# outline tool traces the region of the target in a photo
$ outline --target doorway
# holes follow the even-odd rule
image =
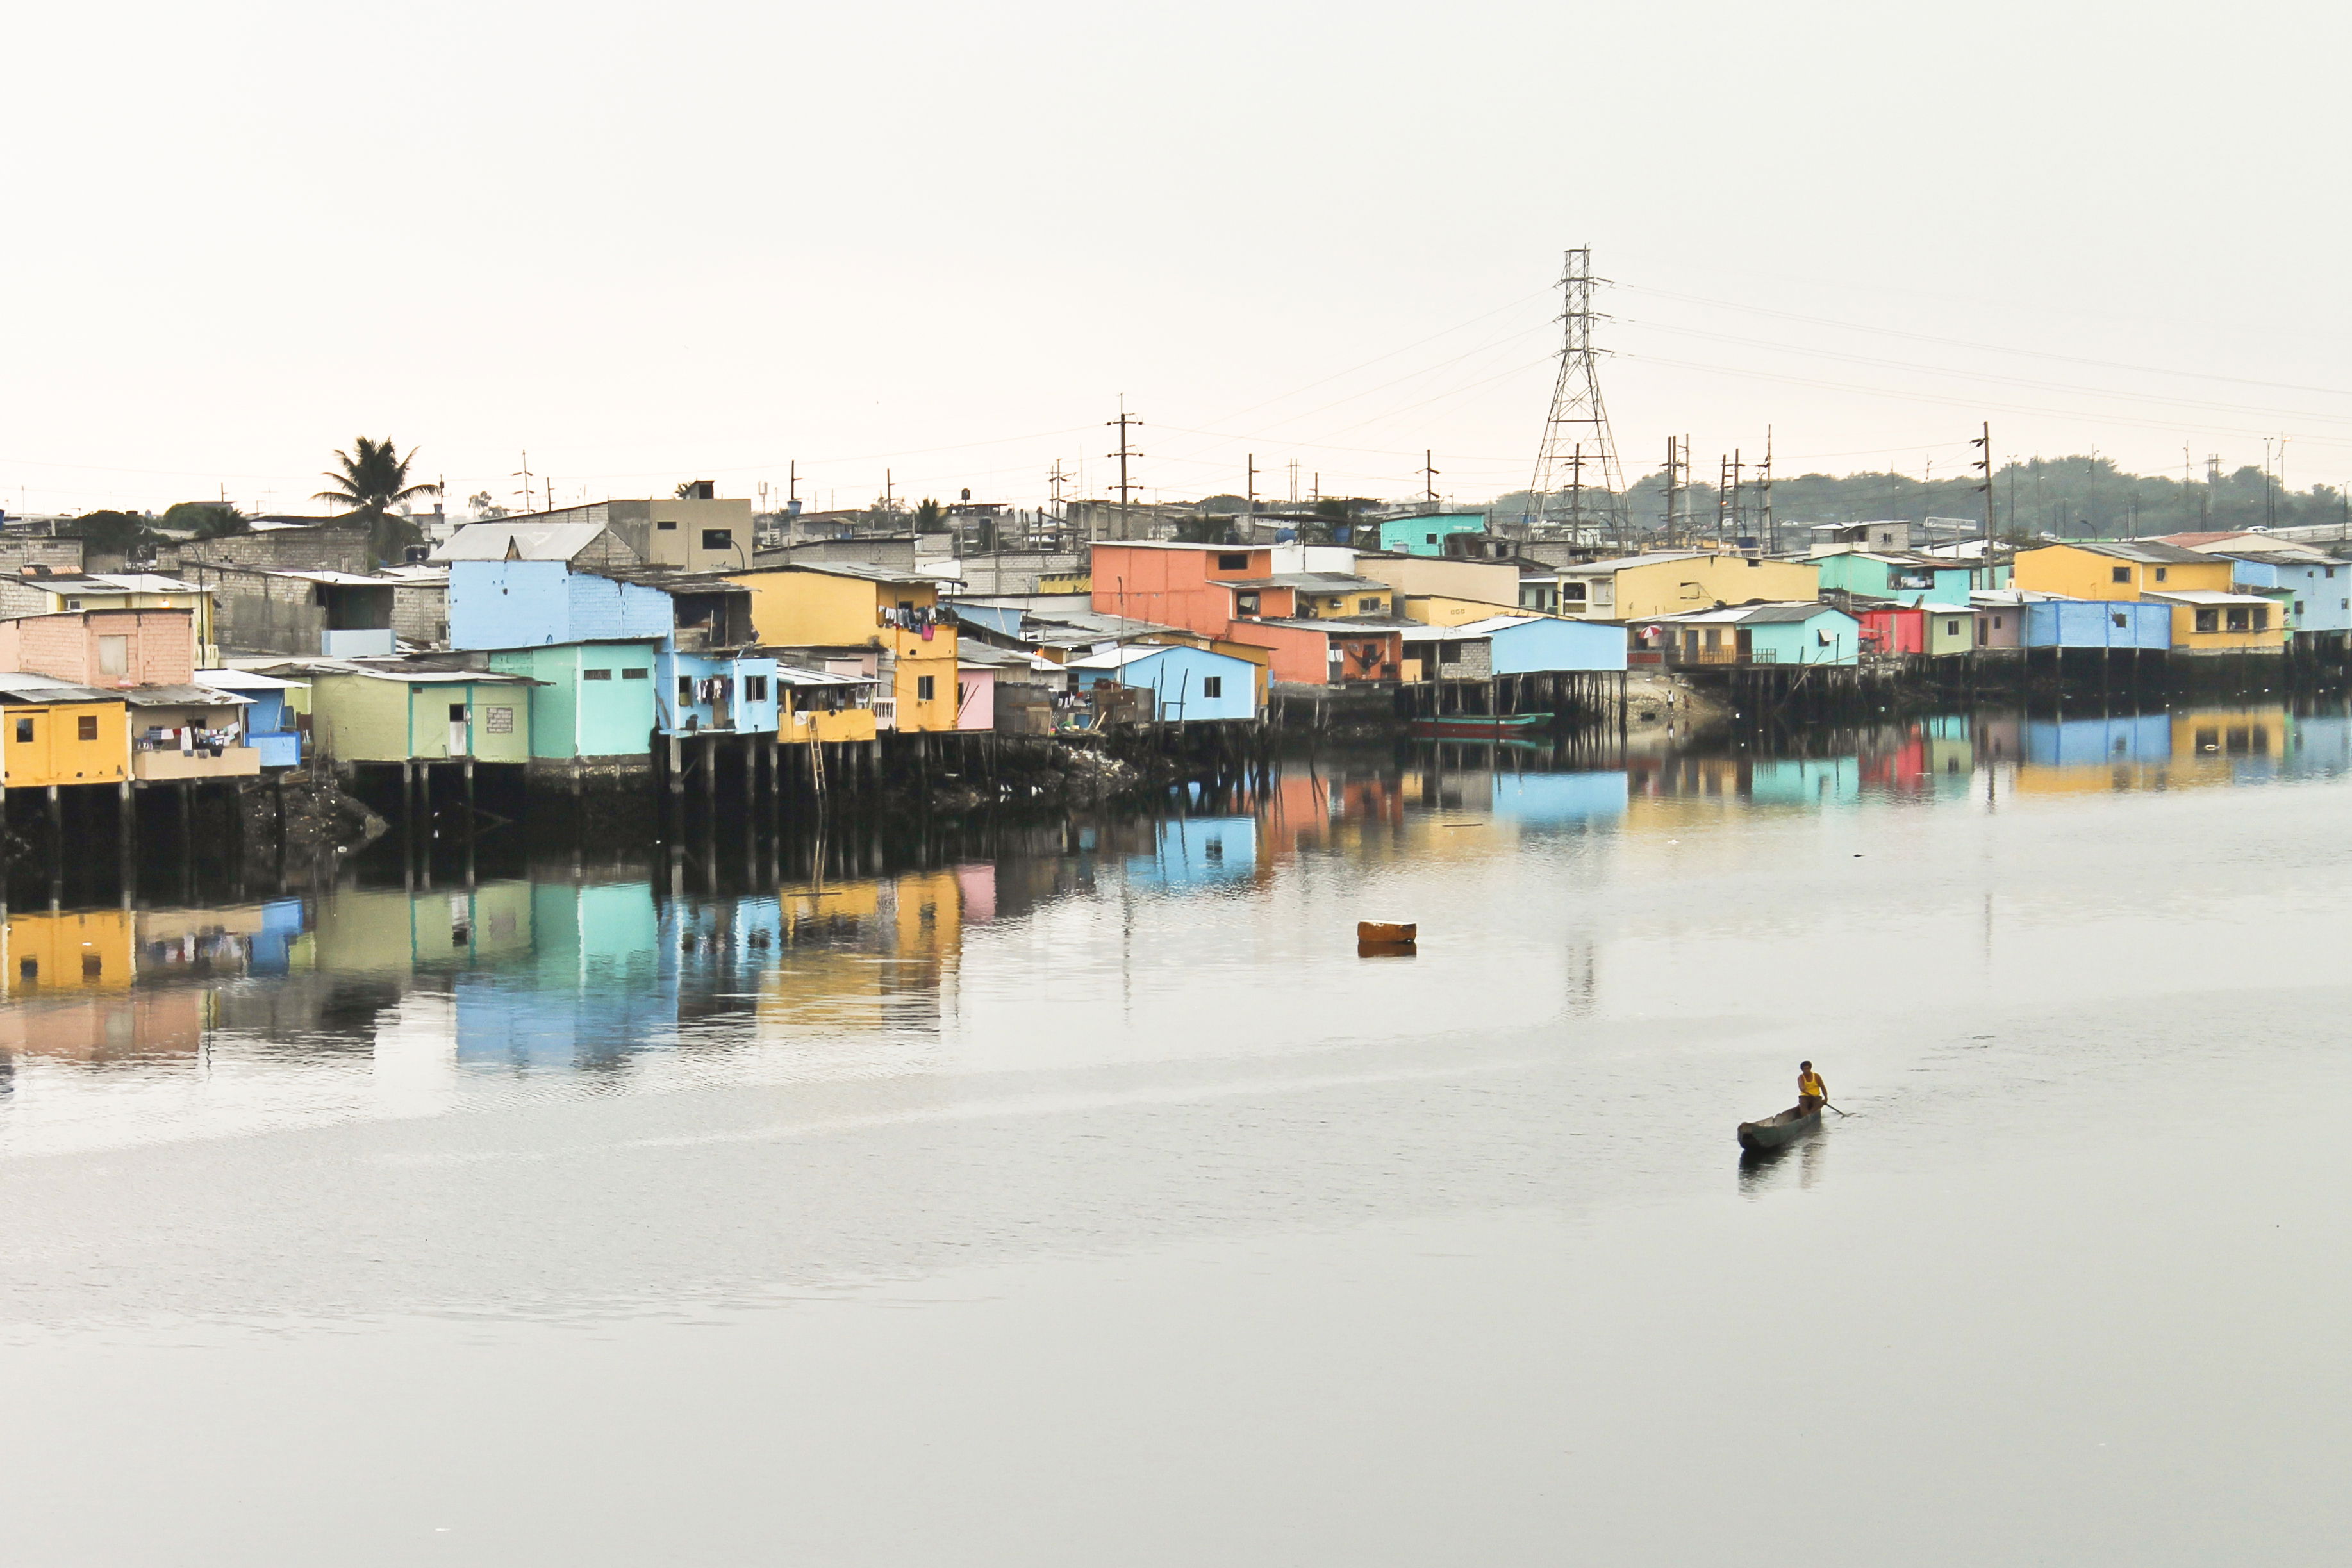
[[[448,708],[447,756],[454,758],[470,755],[470,721],[468,706],[462,703],[452,703]]]

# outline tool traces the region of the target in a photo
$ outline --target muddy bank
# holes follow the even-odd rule
[[[287,860],[326,859],[356,852],[389,830],[386,821],[363,802],[340,789],[333,779],[304,770],[275,778],[239,780],[236,806],[247,853],[282,854]]]

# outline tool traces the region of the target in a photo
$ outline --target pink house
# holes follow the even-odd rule
[[[195,657],[194,613],[187,609],[146,608],[52,612],[0,620],[0,670],[36,674],[97,688],[186,685],[193,679]]]

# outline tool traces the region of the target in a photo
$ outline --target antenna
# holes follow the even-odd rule
[[[1597,379],[1591,325],[1597,318],[1592,310],[1591,254],[1590,246],[1567,251],[1562,278],[1564,338],[1558,377],[1530,487],[1538,526],[1558,520],[1560,470],[1570,465],[1575,446],[1584,444],[1598,469],[1598,485],[1606,497],[1602,514],[1622,532],[1624,525],[1620,502],[1622,476]]]

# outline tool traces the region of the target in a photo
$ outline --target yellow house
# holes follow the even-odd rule
[[[2195,653],[2283,653],[2288,634],[2285,615],[2265,597],[2235,591],[2232,561],[2175,546],[2150,541],[2053,545],[2017,553],[2013,560],[2013,587],[2088,600],[2161,602],[2169,606],[2173,650]]]
[[[788,664],[780,664],[776,672],[778,711],[778,745],[872,741],[877,736],[876,716],[866,695],[870,688],[862,678],[800,668]]]
[[[1571,618],[1626,622],[1753,601],[1780,602],[1814,601],[1819,598],[1819,569],[1816,563],[1776,560],[1748,556],[1691,551],[1656,553],[1594,561],[1562,569],[1559,574],[1559,615]]]
[[[1446,558],[1367,554],[1359,557],[1355,567],[1360,575],[1391,584],[1406,615],[1421,620],[1409,605],[1414,599],[1438,599],[1482,607],[1477,613],[1463,615],[1463,621],[1488,618],[1499,611],[1516,611],[1521,607],[1520,570],[1517,563]],[[1435,624],[1460,623],[1453,620],[1431,621]]]
[[[131,755],[129,707],[122,696],[35,676],[0,675],[0,783],[10,789],[122,783],[131,776]]]
[[[959,704],[957,631],[940,616],[938,602],[939,578],[859,563],[798,563],[731,574],[729,580],[751,591],[753,630],[762,645],[806,650],[871,650],[882,685],[874,704],[877,727],[920,734],[955,731]]]
[[[1406,618],[1424,624],[1445,627],[1462,625],[1495,618],[1498,615],[1540,613],[1485,602],[1432,594],[1409,594],[1400,597],[1398,608]]]

